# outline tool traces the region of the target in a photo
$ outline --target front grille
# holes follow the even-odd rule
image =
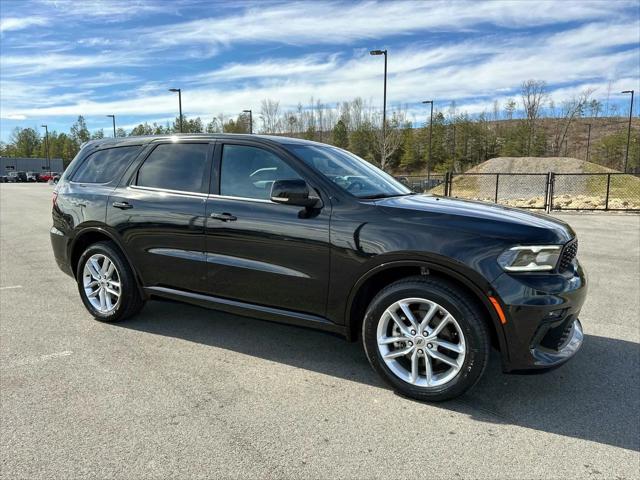
[[[572,262],[577,255],[578,249],[578,242],[577,238],[576,238],[565,245],[561,254],[558,269],[561,272],[568,270]]]

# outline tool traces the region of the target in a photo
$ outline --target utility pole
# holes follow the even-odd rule
[[[252,121],[252,110],[250,109],[248,110],[243,110],[243,113],[247,113],[249,114],[249,118],[250,134],[253,134]]]
[[[384,55],[384,80],[383,103],[383,110],[382,133],[382,164],[385,165],[386,161],[386,107],[387,85],[387,49],[383,50],[374,50],[370,51],[370,55],[375,56]]]
[[[433,100],[429,100],[421,102],[424,104],[430,104],[430,110],[429,133],[429,152],[427,162],[427,185],[429,185],[430,179],[430,171],[432,159],[432,137],[433,115]]]
[[[116,128],[115,115],[106,115],[107,117],[111,117],[113,122],[113,137],[116,138]]]
[[[588,128],[588,136],[587,143],[586,160],[588,163],[589,159],[590,143],[591,128],[593,124],[589,123],[587,124]]]
[[[46,125],[41,125],[41,127],[45,128],[45,149],[47,162],[47,166],[49,173],[50,176],[51,174],[51,167],[49,151],[48,134],[48,126]]]
[[[179,129],[180,133],[183,133],[183,117],[182,113],[181,96],[181,89],[179,88],[170,88],[169,91],[172,92],[176,92],[178,93],[179,105]]]
[[[634,94],[634,90],[627,90],[620,93],[630,93],[631,97],[629,115],[628,131],[627,140],[625,159],[624,166],[624,172],[627,173],[628,160],[630,141],[630,134],[631,128],[632,114]]]

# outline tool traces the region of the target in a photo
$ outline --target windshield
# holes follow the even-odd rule
[[[287,148],[301,158],[305,163],[324,175],[336,184],[351,194],[359,198],[380,198],[412,194],[408,188],[386,173],[357,156],[346,151],[332,146],[298,145],[287,145]]]

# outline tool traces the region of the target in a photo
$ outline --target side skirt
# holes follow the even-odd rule
[[[211,309],[223,311],[234,314],[264,320],[312,328],[346,336],[346,328],[342,325],[338,325],[323,317],[282,309],[243,302],[163,287],[144,287],[145,294],[183,302]]]

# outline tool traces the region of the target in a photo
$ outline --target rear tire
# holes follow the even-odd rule
[[[86,308],[97,320],[105,322],[116,322],[124,320],[138,313],[145,303],[141,296],[132,270],[124,256],[112,241],[102,241],[91,245],[82,253],[77,266],[76,276],[79,293]]]
[[[471,295],[447,280],[430,277],[411,277],[393,283],[379,292],[369,305],[363,323],[362,340],[365,351],[371,365],[394,390],[403,395],[422,401],[443,401],[459,396],[474,386],[481,377],[487,365],[490,346],[490,337],[482,312]]]

